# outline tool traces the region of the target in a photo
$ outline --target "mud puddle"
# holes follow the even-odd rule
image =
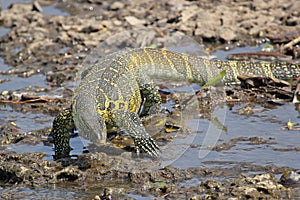
[[[244,104],[236,105],[232,107],[226,106],[216,108],[213,115],[227,128],[227,131],[223,131],[209,120],[195,117],[186,121],[184,125],[190,134],[182,136],[178,133],[174,134],[175,138],[169,143],[162,147],[162,161],[161,166],[172,166],[179,169],[198,168],[207,168],[223,170],[227,173],[214,176],[214,180],[218,180],[223,181],[228,178],[233,178],[237,177],[241,174],[254,174],[265,173],[265,166],[288,167],[296,169],[300,168],[299,158],[299,145],[300,135],[298,131],[294,131],[282,130],[286,125],[289,120],[293,122],[297,123],[299,118],[299,113],[295,109],[294,105],[290,103],[286,103],[280,106],[265,107],[261,105],[253,105]],[[6,123],[12,121],[17,124],[21,132],[26,132],[51,127],[53,117],[44,114],[27,112],[25,113],[13,111],[9,105],[1,109],[1,123]],[[104,188],[94,191],[82,192],[75,190],[71,187],[55,186],[54,190],[47,185],[40,188],[27,188],[5,189],[1,190],[7,193],[18,193],[28,197],[34,197],[62,199],[67,197],[70,198],[91,198],[98,194]],[[6,150],[15,152],[19,154],[31,152],[43,152],[46,154],[43,159],[49,161],[53,160],[54,151],[51,143],[40,142],[33,144],[24,143],[8,145]],[[10,85],[22,90],[30,85],[32,87],[41,85],[45,76],[36,77],[36,75],[26,78],[11,78],[10,81],[0,84],[0,88],[8,90]],[[84,146],[81,138],[77,136],[71,139],[71,145],[74,149],[71,153],[74,159],[78,156],[83,154]],[[178,187],[183,188],[190,188],[200,184],[208,178],[192,178],[178,183]],[[193,85],[169,88],[168,91],[179,93],[191,93],[191,90],[195,90],[199,89],[197,85]],[[139,199],[150,199],[155,196],[148,195],[144,196],[137,193],[129,193],[128,197]],[[182,117],[191,118],[190,116],[198,116],[197,109],[192,112],[184,113]],[[226,52],[218,52],[218,56],[225,58],[225,53],[230,53],[231,51]],[[249,106],[252,106],[251,112],[240,112]],[[4,65],[0,68],[4,70],[9,70],[10,66]],[[168,102],[164,106],[171,108],[173,102]],[[253,48],[243,47],[247,51]],[[42,124],[39,119],[44,119]],[[20,83],[18,79],[25,81]],[[277,179],[281,176],[277,173]],[[48,140],[44,137],[43,142]]]
[[[9,31],[10,29],[2,27],[0,27],[0,37],[6,35]]]
[[[23,187],[12,189],[3,189],[2,192],[7,194],[11,193],[11,199],[21,199],[25,200],[36,199],[53,199],[57,200],[70,199],[84,199],[89,198],[85,195],[78,192],[70,191],[69,189],[57,188],[54,186],[52,187],[44,188],[40,189],[28,188],[23,188]]]
[[[261,112],[250,116],[240,116],[237,112],[242,106],[237,106],[230,110],[226,107],[223,112],[226,112],[225,125],[228,131],[219,133],[217,129],[213,132],[209,132],[208,126],[214,126],[207,121],[193,119],[187,124],[190,128],[199,133],[191,137],[193,148],[187,148],[183,155],[171,164],[176,167],[183,168],[204,166],[217,167],[222,167],[226,162],[233,163],[243,163],[247,162],[252,164],[264,166],[266,165],[287,166],[298,169],[300,166],[300,162],[296,159],[299,155],[299,143],[300,135],[298,131],[281,130],[289,120],[297,122],[299,116],[298,111],[295,111],[294,106],[290,104],[286,104],[275,109],[268,109],[258,106],[253,109],[261,110]],[[207,144],[204,143],[206,138]]]
[[[56,5],[55,1],[48,1],[50,2],[45,1],[44,4],[40,4],[36,2],[36,9],[40,9],[46,16],[56,15],[61,16],[67,16],[70,14],[68,13],[63,11],[56,7]],[[8,9],[10,5],[18,3],[32,3],[35,1],[31,0],[1,0],[0,3],[0,5],[3,10]],[[1,36],[1,32],[0,30],[0,34]]]

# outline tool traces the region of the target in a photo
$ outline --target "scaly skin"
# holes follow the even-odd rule
[[[75,125],[73,121],[72,111],[70,109],[66,109],[66,110],[61,111],[54,120],[53,123],[53,128],[51,132],[52,137],[55,144],[55,159],[63,158],[64,157],[68,157],[70,152],[72,149],[70,146],[70,137],[69,132],[74,130],[75,129]]]
[[[138,152],[141,150],[152,156],[157,156],[160,152],[155,142],[146,131],[140,120],[141,116],[148,116],[158,112],[160,108],[161,100],[159,94],[152,81],[152,78],[183,80],[203,84],[212,78],[218,75],[222,70],[226,69],[226,75],[223,80],[225,82],[233,82],[238,81],[237,76],[243,74],[258,75],[285,79],[300,76],[300,65],[281,63],[273,64],[273,63],[233,61],[222,61],[210,60],[164,50],[145,48],[131,50],[127,49],[107,56],[83,73],[82,81],[76,91],[72,106],[73,111],[63,111],[54,119],[52,132],[56,149],[56,154],[64,156],[70,151],[69,140],[69,131],[73,129],[71,125],[74,119],[75,126],[78,130],[80,135],[90,140],[95,144],[100,145],[106,142],[107,133],[107,129],[114,127],[124,130],[133,138]]]

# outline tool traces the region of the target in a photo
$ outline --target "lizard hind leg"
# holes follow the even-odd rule
[[[135,147],[138,155],[139,154],[141,150],[153,157],[157,157],[159,154],[159,148],[158,146],[151,136],[146,132],[145,128],[141,122],[139,116],[135,113],[130,112],[125,110],[117,110],[113,112],[113,117],[118,128],[125,130],[130,136],[134,141]]]
[[[140,89],[142,100],[143,101],[139,112],[139,116],[141,117],[148,116],[159,113],[159,112],[161,108],[161,97],[158,90],[155,85],[151,83],[146,83],[148,84],[142,84],[140,87]]]

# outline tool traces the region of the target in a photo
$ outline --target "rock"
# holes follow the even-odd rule
[[[135,26],[143,26],[146,22],[147,21],[143,20],[137,18],[133,16],[126,16],[125,19],[130,25]]]
[[[69,166],[67,167],[66,167],[60,171],[56,172],[54,176],[57,180],[68,181],[74,181],[81,177],[82,175],[82,173],[77,167]]]
[[[113,3],[112,3],[109,8],[114,11],[116,11],[124,8],[125,7],[124,3],[117,1]]]
[[[38,1],[34,1],[33,3],[33,7],[32,10],[34,11],[43,12],[43,10],[41,6]]]
[[[280,197],[282,191],[286,190],[286,188],[282,185],[277,183],[277,181],[274,175],[270,174],[266,173],[268,174],[259,174],[252,177],[251,176],[247,177],[241,177],[235,180],[237,185],[237,187],[233,187],[232,189],[232,193],[236,196],[245,197],[252,199],[257,199],[274,198],[276,199]]]
[[[224,39],[226,41],[231,41],[235,39],[236,39],[237,35],[236,36],[235,31],[230,28],[224,28],[220,29],[220,38]]]

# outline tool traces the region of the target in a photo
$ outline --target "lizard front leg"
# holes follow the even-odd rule
[[[116,124],[120,129],[123,129],[133,138],[136,150],[139,155],[140,151],[141,150],[150,155],[150,156],[157,157],[159,154],[159,148],[155,141],[151,137],[146,131],[145,128],[141,122],[141,121],[137,114],[124,110],[117,110],[113,112],[113,117]]]
[[[71,109],[68,109],[61,111],[55,118],[53,122],[53,127],[51,131],[51,133],[53,140],[55,148],[55,154],[54,158],[57,159],[63,158],[65,157],[69,157],[69,154],[72,149],[70,146],[70,132],[74,131],[75,127],[73,120],[72,113]]]

